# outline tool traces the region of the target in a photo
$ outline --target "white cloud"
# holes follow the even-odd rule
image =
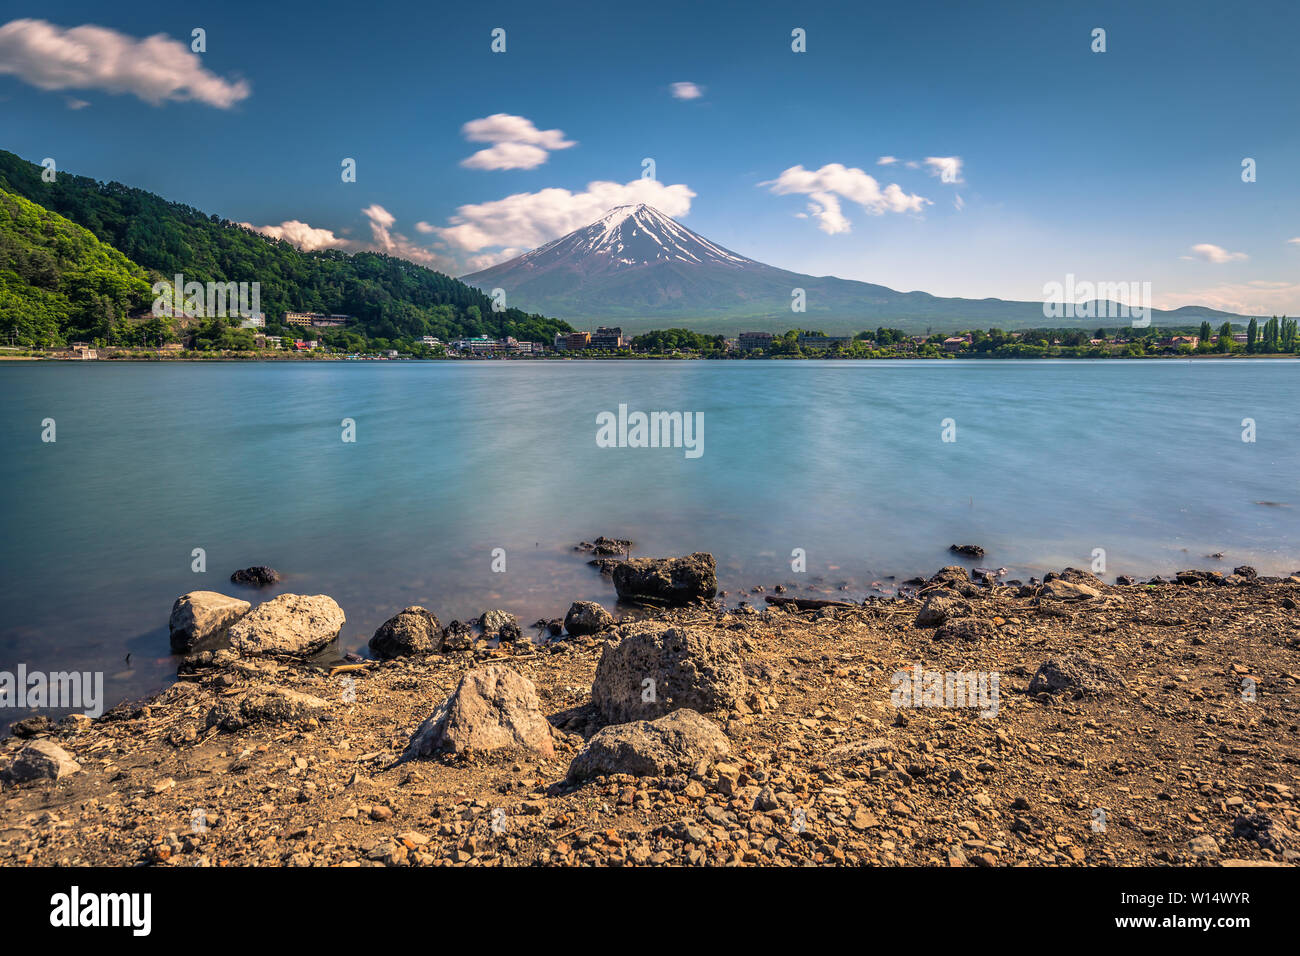
[[[1171,309],[1186,305],[1203,306],[1236,313],[1253,315],[1294,314],[1300,313],[1300,282],[1288,281],[1256,280],[1250,282],[1235,284],[1224,284],[1186,292],[1173,292],[1158,296],[1155,304],[1158,308]]]
[[[287,241],[303,252],[307,252],[331,248],[349,248],[352,244],[350,240],[337,236],[331,230],[313,227],[306,223],[298,220],[289,220],[278,225],[254,226],[250,223],[240,223],[245,227],[274,239]]]
[[[963,163],[961,157],[927,157],[924,161],[928,167],[931,175],[940,178],[942,182],[960,184],[965,181],[961,178]]]
[[[1295,237],[1286,241],[1290,244],[1300,244],[1300,237]]]
[[[373,204],[361,210],[370,223],[374,249],[392,256],[402,258],[428,266],[434,265],[438,257],[430,250],[409,241],[404,235],[391,231],[397,219],[383,207],[377,204]]]
[[[305,253],[325,249],[338,249],[349,252],[376,251],[450,272],[454,269],[454,264],[442,260],[431,250],[414,243],[402,234],[393,230],[397,218],[377,203],[360,210],[369,222],[371,236],[370,242],[343,237],[328,229],[315,227],[298,220],[285,221],[279,225],[255,226],[249,223],[240,223],[245,227],[272,238],[286,240]],[[416,229],[423,232],[428,230],[420,229],[421,224],[417,223]]]
[[[883,189],[875,178],[857,168],[848,168],[840,164],[828,164],[816,170],[806,170],[800,165],[786,169],[777,179],[760,183],[777,195],[800,194],[809,196],[808,212],[819,220],[819,229],[829,234],[850,232],[851,225],[840,210],[839,197],[854,202],[871,215],[881,215],[887,212],[919,212],[932,201],[918,195],[905,193],[897,184],[890,184]]]
[[[899,162],[898,157],[887,155],[885,156],[881,156],[877,161],[877,165],[887,166],[889,165],[893,165]]]
[[[199,57],[185,44],[160,33],[140,40],[108,28],[88,24],[66,29],[42,20],[19,19],[0,26],[0,74],[13,75],[43,90],[98,89],[117,94],[129,93],[154,106],[170,101],[195,100],[224,110],[251,95],[249,85],[243,80],[231,82],[205,69]]]
[[[65,101],[67,108],[75,111],[83,109],[91,105],[88,101],[73,97],[67,97]]]
[[[461,165],[467,168],[493,170],[516,169],[533,169],[546,162],[551,151],[566,149],[576,145],[575,141],[567,140],[560,129],[540,130],[525,117],[500,113],[469,121],[462,126],[462,133],[469,142],[484,142],[494,144],[462,160]]]
[[[692,100],[702,97],[704,91],[702,87],[692,82],[684,81],[671,83],[671,90],[673,98],[684,100]]]
[[[1233,261],[1245,260],[1249,257],[1245,253],[1237,252],[1230,252],[1219,246],[1208,243],[1200,243],[1191,247],[1192,255],[1180,257],[1184,259],[1198,259],[1215,264],[1222,264]]]
[[[533,248],[593,222],[614,206],[639,203],[649,204],[672,218],[688,214],[694,193],[684,184],[665,185],[655,180],[637,179],[625,184],[593,180],[582,193],[560,188],[548,188],[532,193],[519,193],[494,201],[459,206],[446,227],[435,227],[436,233],[451,246],[464,252],[478,253],[488,249]]]
[[[550,155],[545,149],[531,144],[506,142],[479,151],[461,161],[461,166],[473,169],[496,170],[519,169],[532,169],[544,164]]]
[[[965,208],[965,202],[960,194],[955,194],[954,206],[959,212]]]

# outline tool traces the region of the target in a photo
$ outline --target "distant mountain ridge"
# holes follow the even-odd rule
[[[849,334],[884,324],[911,332],[942,331],[994,326],[1010,329],[1052,326],[1111,326],[1127,324],[1128,320],[1104,317],[1068,320],[1044,318],[1043,303],[988,299],[943,298],[922,292],[901,292],[869,282],[800,274],[758,262],[711,242],[647,204],[617,206],[593,223],[506,262],[462,277],[462,281],[484,290],[503,288],[511,305],[540,310],[573,323],[620,324],[631,332],[675,326],[702,332],[732,334],[742,330],[781,331],[794,327],[816,328],[831,334]],[[1186,307],[1170,311],[1152,310],[1152,324],[1187,325],[1245,317],[1208,308]],[[792,312],[792,289],[804,289],[806,312]]]

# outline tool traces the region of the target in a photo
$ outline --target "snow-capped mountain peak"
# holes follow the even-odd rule
[[[551,266],[565,260],[585,272],[630,268],[673,261],[689,264],[718,264],[740,267],[752,262],[705,239],[649,205],[642,203],[615,206],[597,221],[520,257],[519,262],[535,268]]]

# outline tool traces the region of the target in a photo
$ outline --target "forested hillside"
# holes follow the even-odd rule
[[[0,340],[24,345],[51,346],[75,339],[109,338],[115,325],[124,325],[128,314],[149,307],[151,287],[145,270],[77,224],[14,194],[0,189]]]
[[[81,225],[135,263],[167,280],[181,272],[187,281],[260,282],[260,306],[266,314],[269,332],[276,329],[285,310],[349,314],[360,320],[352,334],[392,341],[434,335],[444,339],[480,334],[549,342],[556,331],[569,331],[569,324],[513,309],[494,314],[487,295],[453,278],[402,259],[374,253],[301,252],[287,242],[272,240],[232,222],[138,189],[60,172],[53,184],[41,180],[42,167],[0,150],[0,186]],[[0,261],[0,269],[11,269],[7,259]],[[12,327],[0,323],[0,336]]]

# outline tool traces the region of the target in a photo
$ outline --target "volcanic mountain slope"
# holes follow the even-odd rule
[[[986,327],[1019,328],[1073,324],[1067,320],[1045,320],[1041,302],[944,298],[921,292],[899,292],[884,286],[860,281],[805,275],[763,264],[715,244],[645,203],[615,207],[595,222],[511,260],[463,277],[463,282],[487,290],[503,288],[512,306],[553,314],[573,323],[600,322],[620,323],[631,332],[678,325],[706,332],[732,333],[745,329],[782,331],[794,327],[818,328],[829,333],[852,333],[883,324],[914,331]],[[1186,307],[1170,312],[1152,311],[1157,324],[1193,324],[1231,315],[1214,310]],[[805,290],[806,313],[794,313],[790,307],[795,288]],[[1124,319],[1079,319],[1080,325],[1117,325]]]

